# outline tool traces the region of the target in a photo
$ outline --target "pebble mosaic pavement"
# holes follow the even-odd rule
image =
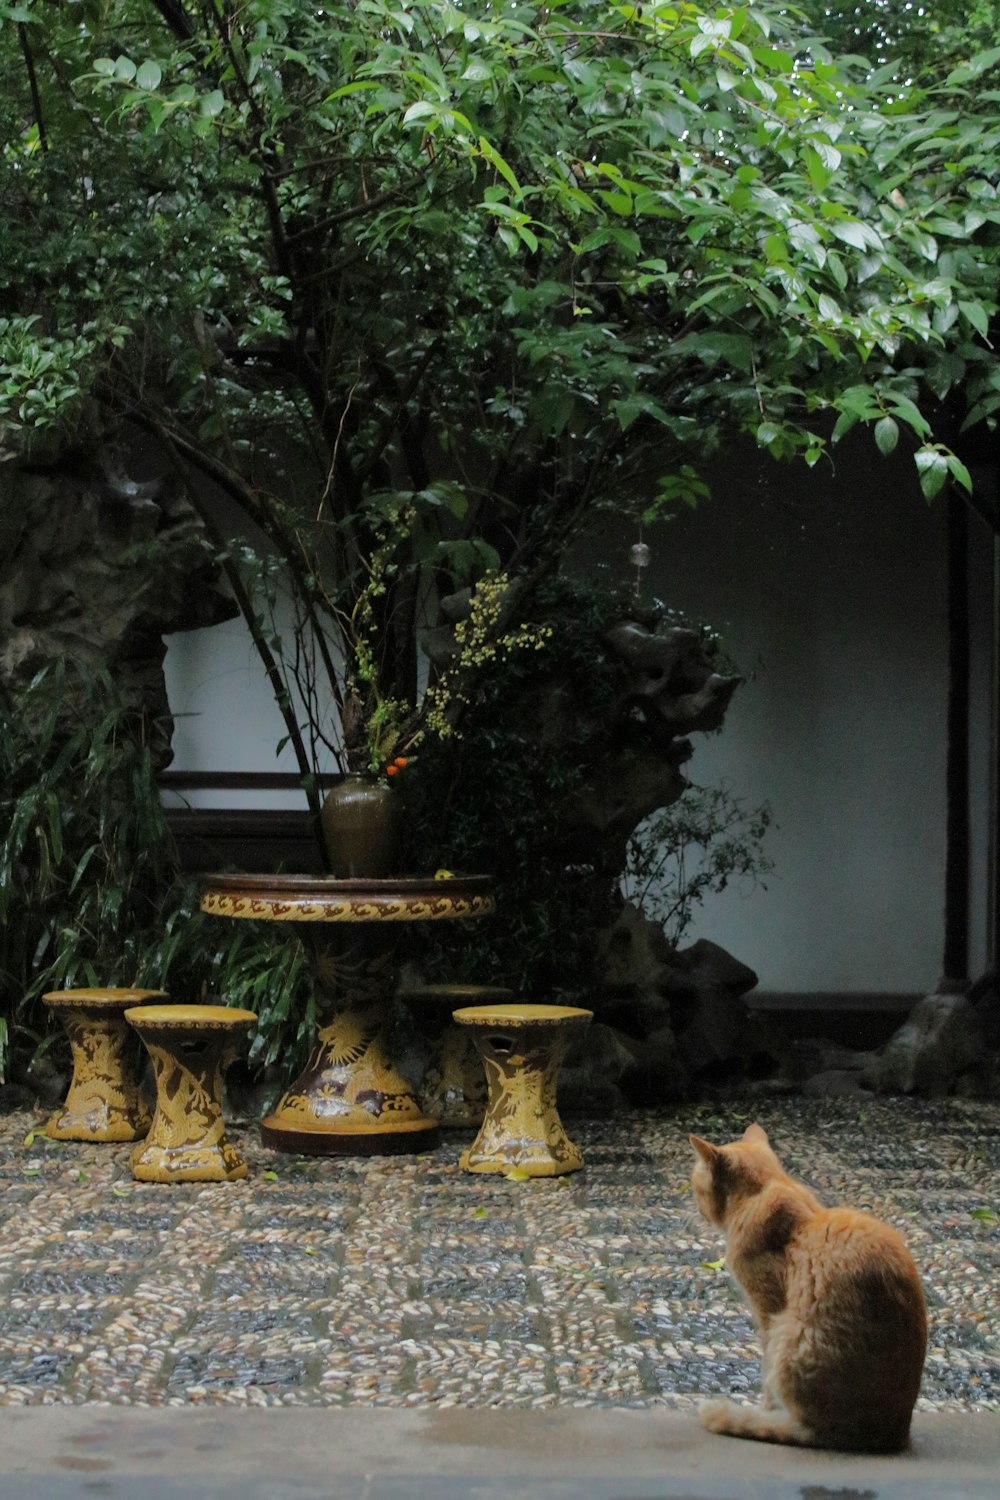
[[[760,1374],[754,1329],[727,1275],[712,1265],[723,1252],[717,1235],[696,1216],[688,1187],[690,1129],[722,1141],[760,1118],[788,1169],[809,1182],[824,1200],[866,1208],[902,1228],[918,1263],[928,1298],[931,1332],[921,1409],[1000,1409],[1000,1102],[757,1098],[600,1120],[566,1120],[587,1161],[572,1177],[530,1183],[461,1173],[455,1163],[465,1137],[448,1134],[436,1152],[416,1157],[329,1159],[281,1156],[261,1148],[251,1122],[229,1130],[250,1165],[250,1179],[230,1185],[139,1185],[130,1178],[129,1147],[50,1143],[30,1113],[0,1118],[0,1406],[19,1404],[489,1406],[691,1406],[700,1395],[722,1393],[755,1400]]]

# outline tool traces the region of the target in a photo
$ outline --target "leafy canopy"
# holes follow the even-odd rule
[[[702,494],[698,466],[726,435],[745,429],[774,454],[818,462],[853,424],[868,423],[883,454],[907,444],[928,498],[952,479],[971,490],[968,470],[951,446],[962,423],[995,422],[1000,388],[989,328],[997,310],[999,55],[981,4],[966,29],[947,7],[947,71],[906,7],[875,6],[882,27],[864,56],[859,28],[813,4],[805,9],[574,0],[448,4],[440,0],[244,0],[67,0],[0,4],[0,59],[8,85],[0,106],[0,441],[39,453],[77,427],[130,420],[152,434],[188,478],[209,477],[233,496],[285,557],[307,613],[333,621],[356,600],[372,549],[407,505],[397,564],[454,587],[497,565],[525,575],[549,568],[597,504],[656,518]],[[384,669],[413,697],[412,653],[396,587]]]

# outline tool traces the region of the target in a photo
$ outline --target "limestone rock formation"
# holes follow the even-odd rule
[[[859,1050],[818,1037],[793,1040],[780,1074],[785,1082],[808,1096],[870,1096],[872,1092],[993,1097],[1000,1093],[1000,1031],[995,1010],[995,976],[989,974],[968,989],[943,988],[918,1000],[905,1021],[879,1050]]]
[[[161,764],[169,763],[170,722],[162,667],[165,651],[164,634],[210,625],[233,616],[237,608],[219,586],[219,569],[195,512],[172,484],[133,482],[106,462],[77,452],[41,469],[9,463],[5,470],[6,497],[0,512],[0,688],[11,700],[40,669],[60,660],[111,673],[125,707],[143,708],[161,726],[157,746]],[[64,712],[74,713],[72,697],[68,695]]]
[[[626,902],[613,923],[598,939],[595,985],[589,1000],[601,1022],[581,1044],[592,1052],[592,1074],[615,1083],[622,1101],[651,1104],[689,1096],[707,1082],[744,1075],[763,1043],[741,997],[757,984],[756,973],[717,945],[703,938],[683,949],[672,946],[659,926]]]
[[[955,1091],[983,1067],[986,1051],[983,1030],[975,1010],[966,994],[936,992],[923,997],[914,1007],[906,1021],[884,1048],[874,1070],[874,1079],[879,1090],[911,1093],[945,1094]]]
[[[592,730],[606,745],[605,753],[597,756],[588,784],[567,801],[563,811],[566,840],[586,849],[598,871],[618,873],[624,866],[627,843],[637,826],[647,815],[676,801],[688,785],[680,769],[693,753],[687,734],[719,728],[741,677],[717,673],[698,632],[671,622],[660,609],[643,610],[636,606],[606,632],[603,645],[618,668],[618,691],[609,716]],[[550,735],[559,718],[556,702],[550,702],[545,719]]]

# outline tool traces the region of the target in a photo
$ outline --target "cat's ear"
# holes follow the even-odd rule
[[[752,1143],[764,1145],[769,1144],[767,1135],[763,1128],[757,1123],[753,1123],[745,1130],[743,1139]]]
[[[719,1155],[718,1148],[696,1135],[690,1134],[689,1141],[700,1158],[710,1166],[714,1164]]]

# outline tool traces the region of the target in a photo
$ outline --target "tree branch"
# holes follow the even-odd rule
[[[219,532],[214,519],[195,486],[191,484],[185,471],[184,457],[175,444],[172,436],[165,428],[152,426],[149,430],[157,437],[183,484],[184,490],[211,540],[218,550],[223,569],[267,677],[294,752],[318,845],[325,861],[325,850],[320,831],[320,799],[315,765],[311,763],[280,666],[265,637],[249,594]]]
[[[288,247],[297,247],[299,243],[321,234],[337,225],[365,215],[378,209],[388,203],[407,196],[411,188],[396,187],[385,191],[350,208],[341,210],[314,224],[308,226],[288,237]]]
[[[165,414],[142,399],[125,404],[104,392],[100,398],[111,408],[155,436],[234,499],[244,513],[260,527],[277,548],[286,565],[307,610],[328,678],[332,697],[339,711],[342,696],[339,677],[320,616],[320,609],[334,618],[335,608],[318,585],[310,586],[309,579],[317,574],[316,561],[308,556],[299,536],[289,531],[252,485],[248,484],[241,475],[198,444],[186,433],[172,424]]]
[[[39,135],[39,143],[43,151],[48,151],[49,145],[43,114],[41,100],[33,56],[30,48],[26,23],[20,22],[17,26],[18,35],[28,77],[32,103]]]
[[[195,28],[194,23],[184,10],[180,0],[153,0],[154,7],[173,34],[183,41],[188,41],[193,39],[195,35]]]

